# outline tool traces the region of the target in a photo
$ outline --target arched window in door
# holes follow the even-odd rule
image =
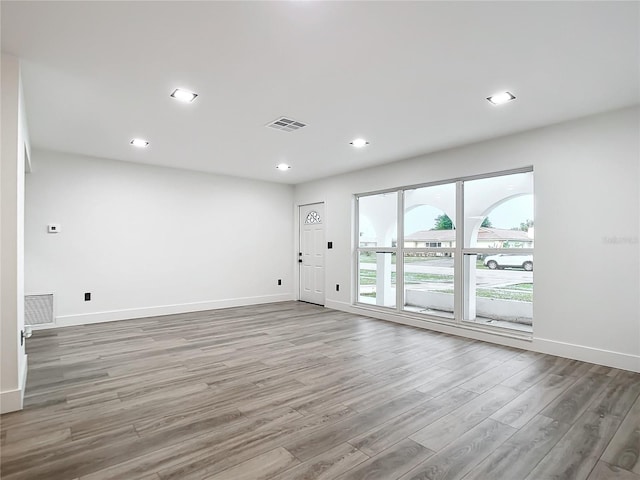
[[[317,224],[322,223],[322,220],[319,214],[315,211],[312,211],[307,214],[304,224]]]

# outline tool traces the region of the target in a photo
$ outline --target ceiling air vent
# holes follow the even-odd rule
[[[306,126],[306,124],[296,121],[286,117],[281,117],[271,122],[266,125],[267,127],[288,132],[291,132],[302,128]]]

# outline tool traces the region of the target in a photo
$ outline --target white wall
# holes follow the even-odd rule
[[[293,219],[291,213],[293,187],[284,185],[38,150],[33,150],[32,172],[27,179],[26,220],[26,294],[54,293],[58,326],[293,299]],[[60,223],[60,233],[49,234],[46,227],[51,223]],[[92,301],[84,302],[84,292],[92,292]]]
[[[326,239],[334,242],[326,257],[327,307],[370,314],[377,317],[558,355],[640,371],[640,283],[639,206],[640,112],[637,107],[622,110],[432,154],[296,186],[295,204],[325,201]],[[443,325],[395,314],[380,314],[351,306],[353,295],[352,255],[353,249],[353,194],[530,166],[534,166],[536,222],[534,314],[533,340],[527,341]],[[335,291],[335,283],[341,284],[340,292]]]
[[[25,157],[29,150],[29,142],[23,95],[21,83],[19,62],[17,58],[3,53],[1,59],[1,122],[0,211],[0,262],[1,266],[0,287],[0,413],[21,409],[26,377],[26,354],[19,337],[24,325],[24,201]]]

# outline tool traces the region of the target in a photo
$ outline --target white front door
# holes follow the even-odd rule
[[[321,305],[325,304],[325,289],[324,260],[325,246],[324,225],[325,221],[324,214],[324,203],[299,206],[300,244],[299,259],[300,273],[300,300]]]

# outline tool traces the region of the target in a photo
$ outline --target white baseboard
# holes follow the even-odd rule
[[[82,314],[56,316],[55,325],[45,328],[52,328],[90,324],[139,318],[185,313],[210,310],[267,303],[271,303],[294,300],[293,294],[280,294],[276,295],[271,295],[218,300],[137,308],[97,312]]]
[[[329,308],[392,322],[488,342],[532,351],[577,360],[640,373],[640,356],[572,344],[548,339],[536,338],[518,338],[517,334],[481,331],[476,328],[456,326],[432,321],[413,318],[356,306],[345,302],[327,300],[325,306]]]
[[[640,373],[640,356],[579,345],[547,339],[537,338],[534,341],[536,347],[535,351],[578,360]]]
[[[23,397],[23,389],[19,388],[20,389],[11,390],[0,392],[0,414],[3,414],[15,411],[21,410],[23,405],[22,399]]]
[[[25,355],[21,366],[21,370],[19,373],[19,378],[20,386],[16,389],[0,392],[0,414],[3,414],[15,411],[22,410],[27,374],[27,355]]]

